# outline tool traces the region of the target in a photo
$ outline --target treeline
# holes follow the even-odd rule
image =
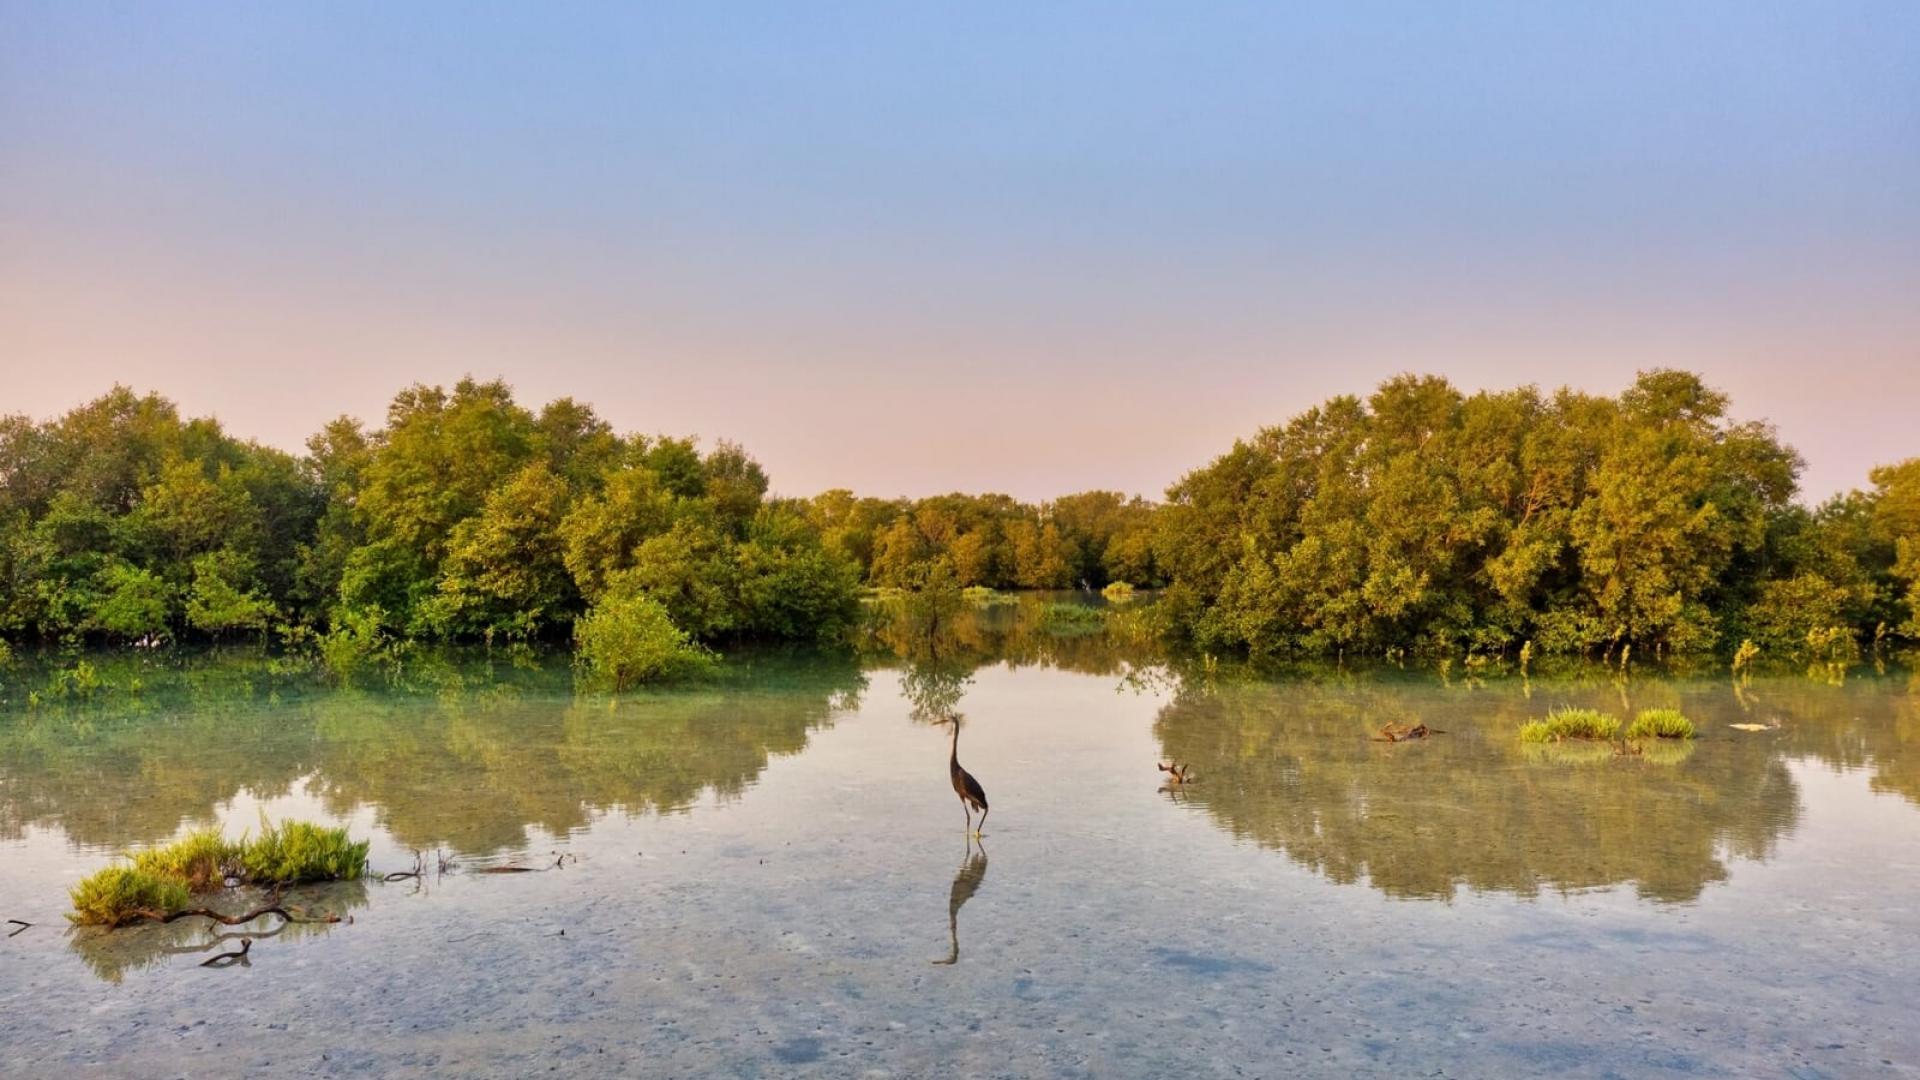
[[[1155,556],[1173,582],[1163,608],[1175,629],[1203,647],[1332,654],[1533,650],[1558,653],[1691,652],[1751,642],[1771,655],[1832,654],[1920,632],[1920,459],[1873,471],[1871,491],[1848,493],[1811,510],[1794,502],[1801,459],[1765,425],[1731,419],[1727,399],[1687,372],[1647,372],[1617,398],[1531,388],[1464,395],[1440,378],[1394,378],[1369,398],[1339,397],[1259,434],[1174,485],[1156,523]]]
[[[994,495],[886,501],[832,491],[813,500],[769,498],[765,471],[738,446],[724,441],[703,452],[692,439],[618,435],[588,407],[564,398],[535,411],[520,406],[503,383],[465,380],[450,390],[415,385],[396,396],[378,430],[346,417],[326,425],[299,457],[227,435],[213,419],[186,419],[165,399],[120,388],[48,422],[17,416],[0,419],[0,640],[125,641],[260,634],[344,633],[363,645],[380,638],[523,639],[562,635],[596,603],[639,596],[662,607],[676,628],[698,640],[835,638],[854,624],[862,585],[913,587],[936,562],[950,567],[962,583],[1008,588],[1101,585],[1117,575],[1151,582],[1150,505],[1113,494],[1091,492],[1039,508]]]
[[[1020,503],[1007,496],[951,494],[917,500],[862,498],[840,488],[813,498],[808,510],[828,546],[859,564],[867,581],[878,587],[917,588],[930,566],[944,563],[960,586],[1018,589],[1099,588],[1116,581],[1141,587],[1164,584],[1153,550],[1154,503],[1106,491],[1082,492],[1039,505]]]
[[[119,388],[52,421],[0,419],[0,640],[104,641],[266,634],[495,640],[564,636],[596,604],[631,615],[598,624],[624,651],[681,640],[836,638],[857,622],[861,588],[1165,586],[1157,618],[1166,631],[1203,649],[1293,653],[1702,651],[1750,641],[1769,654],[1830,654],[1920,633],[1920,459],[1874,471],[1871,487],[1808,509],[1795,501],[1800,460],[1767,426],[1731,419],[1726,398],[1686,372],[1655,371],[1616,398],[1530,388],[1464,395],[1440,378],[1398,377],[1366,399],[1340,396],[1248,441],[1174,485],[1163,505],[1100,491],[1029,505],[998,494],[886,500],[836,490],[808,499],[771,498],[763,469],[736,444],[617,434],[589,408],[567,398],[530,411],[499,381],[411,387],[396,396],[378,430],[346,417],[325,426],[300,457],[226,435],[212,419],[184,419],[168,400]]]

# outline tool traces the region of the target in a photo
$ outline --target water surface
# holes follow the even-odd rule
[[[1117,634],[1059,636],[991,617],[956,628],[930,651],[898,643],[855,654],[740,654],[712,684],[614,697],[576,690],[564,663],[536,656],[431,658],[338,688],[258,656],[147,660],[140,693],[22,704],[31,664],[11,670],[0,717],[0,915],[36,925],[0,943],[0,1075],[296,1074],[1001,1075],[1914,1075],[1919,1072],[1920,693],[1905,672],[1621,677],[1593,669],[1464,678],[1458,671],[1309,669],[1261,676],[1161,661]],[[265,815],[325,818],[372,837],[376,870],[408,869],[417,850],[444,853],[422,880],[335,884],[299,899],[352,920],[257,938],[247,968],[200,968],[223,944],[204,926],[67,932],[65,886],[124,851],[211,821],[238,835]],[[1702,725],[1700,740],[1636,755],[1520,748],[1513,729],[1556,704],[1682,708]],[[947,777],[948,712],[964,716],[959,754],[993,800],[985,838],[971,845]],[[1381,724],[1421,721],[1446,733],[1411,745],[1372,741]],[[1166,788],[1157,760],[1190,762],[1196,783]]]

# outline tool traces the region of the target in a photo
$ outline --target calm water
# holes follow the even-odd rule
[[[565,668],[537,658],[414,662],[394,676],[331,689],[258,658],[201,658],[143,669],[143,691],[23,709],[17,668],[0,714],[0,915],[36,925],[0,943],[0,1075],[310,1074],[985,1075],[1920,1075],[1920,683],[1866,666],[1837,677],[1635,677],[1319,670],[1272,677],[1162,666],[1143,650],[1097,635],[1056,638],[997,616],[958,627],[933,651],[877,648],[862,656],[746,655],[716,684],[620,697],[574,693]],[[455,865],[423,880],[331,886],[300,898],[352,921],[258,938],[246,968],[198,967],[223,946],[197,924],[101,933],[64,929],[65,887],[122,851],[213,820],[237,835],[265,815],[325,818],[372,837],[376,870],[406,869],[416,849],[440,849]],[[1520,721],[1563,702],[1623,710],[1677,704],[1702,724],[1701,740],[1641,757],[1524,753],[1512,737]],[[927,720],[950,708],[964,715],[960,753],[994,807],[982,845],[969,846],[946,774],[948,730]],[[1421,721],[1446,732],[1420,744],[1371,742],[1382,723]],[[1196,783],[1163,791],[1156,760],[1191,762]],[[484,866],[550,867],[563,852],[578,859],[538,873],[481,875]]]

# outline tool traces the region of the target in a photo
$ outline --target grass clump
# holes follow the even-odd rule
[[[1695,728],[1692,722],[1677,709],[1648,709],[1640,712],[1626,730],[1625,737],[1629,739],[1657,738],[1664,739],[1690,739],[1695,737]]]
[[[281,886],[328,880],[353,880],[362,876],[370,843],[350,841],[345,830],[293,820],[274,826],[263,821],[261,835],[247,840],[229,842],[214,827],[192,831],[172,843],[132,853],[128,862],[107,867],[83,880],[69,892],[74,910],[67,917],[77,925],[116,927],[149,918],[161,917],[187,909],[194,893],[214,891],[233,879],[246,884]]]
[[[962,597],[968,604],[978,607],[991,607],[1015,603],[1017,598],[1007,593],[987,586],[975,585],[962,588]]]
[[[361,876],[370,846],[368,841],[352,842],[344,828],[325,827],[302,821],[287,821],[277,826],[264,824],[262,834],[244,844],[239,858],[246,878],[253,883],[285,885],[331,880],[354,880]]]
[[[186,908],[190,897],[188,887],[180,880],[133,866],[120,865],[108,867],[84,879],[69,891],[74,910],[67,916],[75,925],[117,927],[148,917],[154,913],[165,914]]]
[[[1064,634],[1081,634],[1098,632],[1104,628],[1105,620],[1103,614],[1095,608],[1075,603],[1055,602],[1044,605],[1038,613],[1040,627],[1049,633]]]
[[[620,691],[640,683],[684,677],[706,672],[714,665],[714,656],[673,623],[665,606],[645,595],[610,595],[596,604],[575,623],[576,654],[582,666]]]
[[[146,849],[133,855],[133,868],[140,872],[181,883],[193,892],[202,892],[222,886],[227,878],[241,876],[243,869],[242,859],[244,848],[243,844],[227,841],[215,827],[192,831],[173,843],[160,847]]]
[[[1571,739],[1610,740],[1618,736],[1620,724],[1616,717],[1592,709],[1560,709],[1550,713],[1545,720],[1533,720],[1522,726],[1518,735],[1523,743],[1553,743]]]
[[[1103,596],[1111,603],[1124,603],[1132,600],[1135,592],[1134,586],[1124,581],[1114,581],[1105,586],[1101,591]]]

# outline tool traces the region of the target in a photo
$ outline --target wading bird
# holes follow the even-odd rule
[[[957,756],[957,743],[961,720],[956,716],[950,721],[953,725],[952,749],[950,755],[950,778],[954,791],[962,802],[968,829],[972,835],[979,835],[988,812],[988,802],[984,790],[977,780],[960,765]],[[971,815],[975,808],[981,813],[979,827],[975,827]]]

